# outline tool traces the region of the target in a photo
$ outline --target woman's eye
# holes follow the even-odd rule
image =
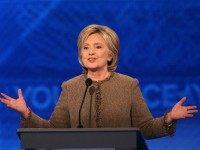
[[[84,50],[88,50],[90,48],[88,47],[83,47]]]
[[[96,46],[97,49],[101,49],[103,47],[101,46]]]

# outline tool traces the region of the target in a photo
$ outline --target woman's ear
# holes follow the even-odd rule
[[[108,56],[108,61],[112,61],[113,57],[113,54],[110,50]]]
[[[82,52],[80,52],[79,57],[82,62]]]
[[[113,59],[113,55],[111,51],[109,51],[107,63],[109,67],[112,63]]]

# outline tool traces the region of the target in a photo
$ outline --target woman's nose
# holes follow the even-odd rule
[[[92,49],[93,48],[89,49],[89,55],[93,55],[94,54],[94,50]]]

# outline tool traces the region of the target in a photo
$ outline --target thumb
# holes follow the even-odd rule
[[[186,97],[184,97],[177,103],[180,105],[181,105],[186,101]]]
[[[18,89],[18,97],[21,99],[25,99],[23,97],[22,90],[20,89]]]

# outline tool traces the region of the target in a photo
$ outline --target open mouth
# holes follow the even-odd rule
[[[88,61],[92,63],[93,62],[95,62],[96,58],[88,58]]]

